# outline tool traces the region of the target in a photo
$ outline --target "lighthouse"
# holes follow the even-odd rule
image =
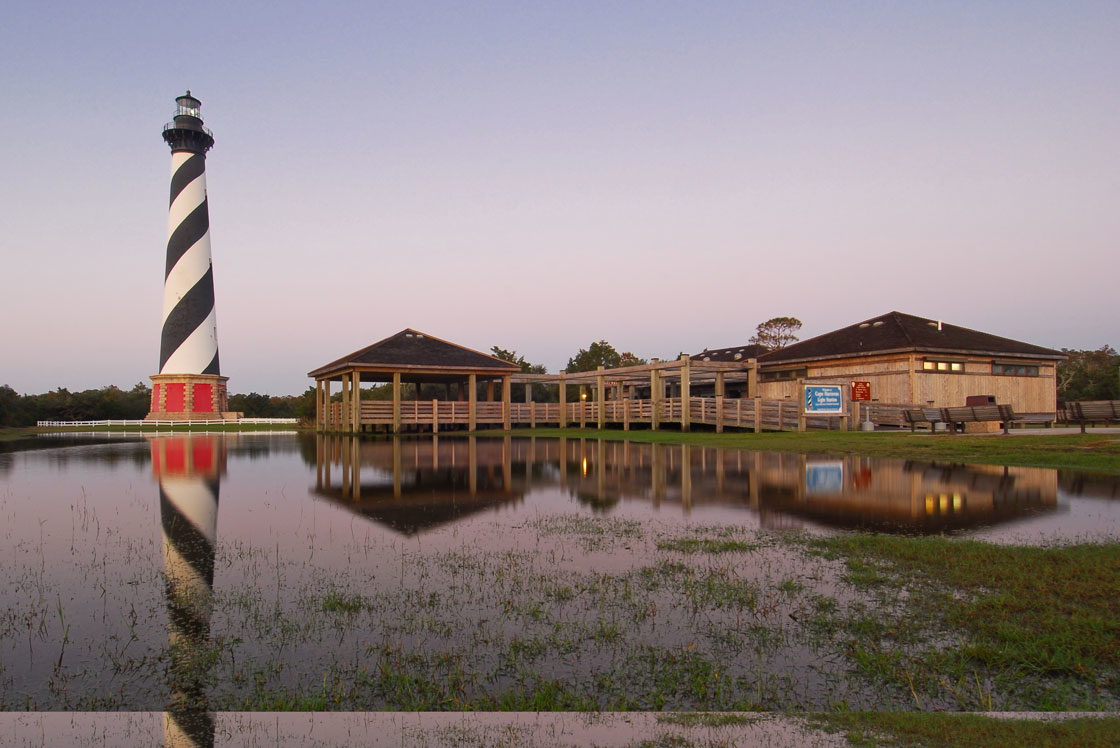
[[[206,152],[214,145],[213,134],[203,126],[200,100],[188,92],[176,98],[177,109],[172,121],[163,126],[163,138],[170,147],[172,156],[159,373],[150,377],[153,383],[151,409],[147,419],[193,420],[221,418],[227,407],[227,377],[220,376],[205,169]]]

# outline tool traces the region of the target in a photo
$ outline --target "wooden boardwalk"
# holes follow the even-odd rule
[[[632,425],[653,428],[688,428],[694,425],[710,426],[721,432],[725,428],[758,431],[795,431],[811,429],[849,429],[849,416],[817,417],[801,415],[798,402],[790,399],[766,400],[759,398],[693,397],[688,398],[670,397],[655,401],[650,399],[632,399],[559,403],[475,402],[472,425],[471,403],[464,401],[405,401],[395,404],[389,401],[363,401],[360,405],[358,424],[361,430],[391,430],[396,426],[412,431],[422,430],[436,433],[449,426],[469,428],[481,426],[508,428],[519,427],[589,427],[630,429]],[[342,403],[331,403],[326,431],[344,431]]]

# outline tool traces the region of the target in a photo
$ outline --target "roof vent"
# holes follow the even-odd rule
[[[702,361],[709,362],[711,361],[711,357],[709,356],[705,356]]]
[[[884,325],[884,321],[880,320],[876,320],[873,324],[874,327],[878,327]]]
[[[861,328],[861,329],[870,327],[870,323],[866,322],[859,324],[859,328]]]
[[[737,352],[733,355],[735,360],[740,360],[742,357],[742,352]]]

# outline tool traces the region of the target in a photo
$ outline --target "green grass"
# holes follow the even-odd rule
[[[516,429],[510,432],[480,431],[477,436],[521,436],[585,438],[644,443],[684,444],[728,448],[830,455],[852,455],[909,459],[928,459],[1057,468],[1074,468],[1120,474],[1120,435],[1115,434],[987,435],[915,434],[907,432],[766,432],[758,434],[746,432],[725,433],[636,430],[637,431],[538,428],[534,429]]]
[[[756,724],[762,721],[763,717],[749,714],[698,712],[679,712],[660,715],[656,718],[659,723],[676,725],[686,727],[712,727],[735,726],[747,726]]]
[[[368,607],[369,603],[366,599],[359,595],[349,595],[336,591],[329,591],[322,600],[321,609],[324,612],[342,613],[352,615],[357,613]]]
[[[821,626],[844,630],[848,654],[861,671],[909,691],[919,709],[946,700],[956,708],[985,710],[1019,708],[1026,703],[1038,710],[1095,709],[1114,707],[1115,693],[1120,687],[1120,622],[1116,602],[1120,597],[1120,544],[1084,544],[1061,547],[1000,546],[976,541],[873,535],[802,539],[811,552],[846,559],[849,583],[878,595],[880,606],[856,607],[843,614],[822,616]]]
[[[732,552],[747,552],[756,550],[760,547],[759,543],[710,538],[678,538],[667,540],[657,541],[657,549],[662,550],[675,551],[685,553],[706,553],[710,554]]]
[[[826,730],[844,733],[850,744],[858,746],[968,746],[1000,748],[1007,746],[1043,746],[1089,748],[1117,745],[1117,737],[1120,733],[1120,717],[1087,717],[1063,720],[1001,719],[979,715],[895,712],[818,714],[810,719],[814,725]]]

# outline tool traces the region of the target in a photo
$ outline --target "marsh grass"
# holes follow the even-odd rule
[[[855,712],[814,715],[810,722],[822,729],[844,733],[850,744],[857,746],[927,746],[933,748],[944,746],[969,746],[999,748],[1007,746],[1051,746],[1057,748],[1102,748],[1116,745],[1120,729],[1120,717],[1088,717],[1069,719],[1008,719],[979,715],[894,712]]]
[[[1120,620],[1115,611],[1120,589],[1120,544],[1085,544],[1061,547],[1000,546],[976,541],[872,535],[803,539],[810,552],[847,560],[849,583],[872,593],[875,602],[852,605],[842,612],[821,611],[815,621],[820,628],[840,632],[843,646],[861,671],[908,691],[919,709],[945,705],[966,709],[1114,710],[1120,703]]]
[[[757,543],[752,543],[744,541],[713,538],[701,538],[690,537],[665,540],[658,540],[657,549],[691,554],[696,553],[705,553],[712,554],[738,552],[748,552],[756,550],[761,546]]]

